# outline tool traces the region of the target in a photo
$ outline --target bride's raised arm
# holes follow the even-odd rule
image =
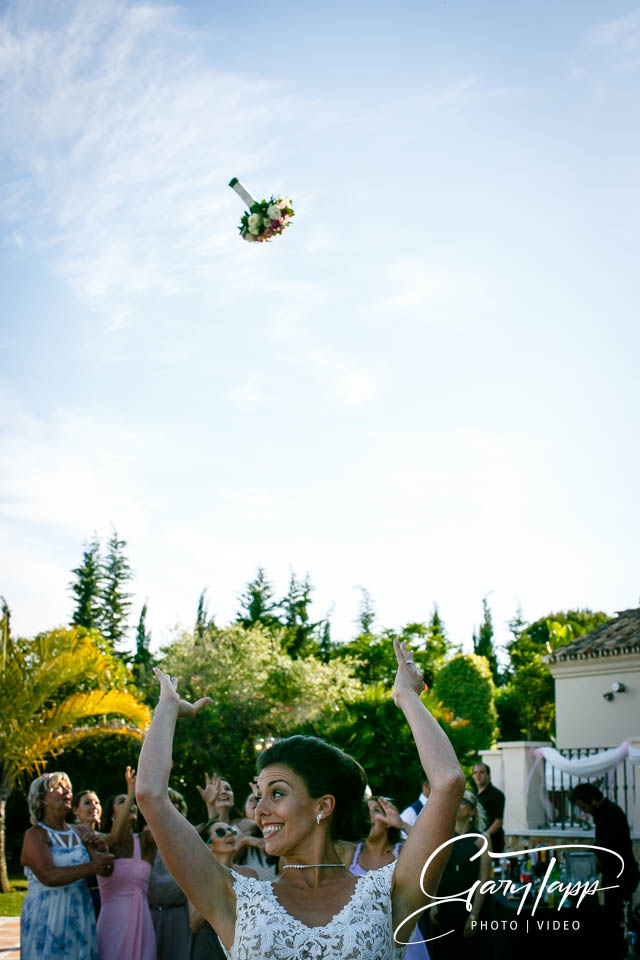
[[[429,800],[418,817],[401,851],[395,871],[392,895],[394,928],[408,916],[429,902],[420,889],[420,876],[426,861],[444,843],[452,837],[459,803],[465,788],[465,778],[449,739],[419,698],[424,686],[422,675],[413,661],[413,654],[406,649],[406,644],[393,640],[398,666],[393,693],[394,702],[403,712],[412,731],[424,771],[431,785]],[[433,859],[425,876],[423,889],[434,895],[449,853],[449,847]],[[399,940],[406,939],[399,930]],[[410,924],[404,930],[411,932]]]
[[[231,873],[215,859],[192,825],[176,810],[168,796],[168,783],[172,757],[172,745],[176,721],[180,717],[192,717],[211,700],[207,696],[192,704],[179,698],[176,679],[154,668],[154,672],[160,683],[160,697],[139,758],[136,787],[136,797],[140,808],[155,838],[169,871],[199,912],[210,922],[225,945],[232,946],[235,923],[235,896],[232,890]]]

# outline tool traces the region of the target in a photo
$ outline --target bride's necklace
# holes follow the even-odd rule
[[[312,868],[323,867],[345,867],[344,863],[322,863],[318,864],[286,864],[281,867],[281,871],[289,868],[296,869]]]

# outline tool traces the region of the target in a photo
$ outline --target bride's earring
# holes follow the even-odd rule
[[[316,821],[318,825],[320,824],[322,817],[321,813],[318,813],[316,817]]]

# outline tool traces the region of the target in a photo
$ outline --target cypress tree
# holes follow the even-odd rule
[[[142,607],[136,631],[136,652],[132,659],[131,664],[135,680],[137,686],[143,689],[150,686],[151,678],[151,669],[153,665],[154,659],[150,650],[151,634],[147,629],[146,624],[146,618],[148,609],[146,600]]]
[[[358,587],[361,591],[361,602],[356,622],[358,626],[358,635],[372,635],[372,629],[375,622],[376,616],[372,598],[367,589],[363,587]]]
[[[482,600],[483,608],[483,619],[477,634],[474,629],[473,638],[473,645],[474,653],[479,656],[484,656],[488,661],[494,683],[497,685],[500,680],[500,676],[495,648],[493,642],[493,626],[491,612],[486,596]]]
[[[194,637],[196,641],[201,641],[206,630],[214,626],[214,617],[209,615],[208,605],[206,599],[207,588],[204,588],[200,594],[198,602],[196,620],[194,628]]]
[[[255,578],[247,584],[245,591],[240,598],[241,606],[236,618],[237,622],[248,628],[256,624],[261,624],[270,628],[283,626],[274,612],[278,605],[274,599],[274,592],[272,584],[268,580],[263,567],[258,567]]]
[[[98,539],[95,535],[92,541],[85,545],[82,562],[79,566],[71,571],[75,576],[75,580],[70,583],[70,589],[75,599],[75,608],[71,620],[72,624],[88,629],[99,628],[101,619],[102,566],[100,555],[100,545]]]
[[[107,554],[102,566],[103,578],[103,585],[101,593],[101,613],[100,624],[103,635],[110,643],[115,652],[126,637],[128,615],[131,607],[131,594],[125,590],[126,584],[134,577],[124,551],[127,542],[119,538],[115,529],[107,545]]]
[[[279,605],[284,614],[284,620],[286,631],[284,645],[285,649],[293,658],[308,653],[315,644],[313,640],[316,629],[320,626],[320,622],[309,622],[309,608],[313,588],[310,582],[308,574],[303,580],[298,580],[292,571],[290,578],[288,593]]]

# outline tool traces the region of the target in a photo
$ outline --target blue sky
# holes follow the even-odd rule
[[[2,292],[0,348],[2,592],[12,606],[16,630],[27,634],[69,620],[68,581],[86,540],[118,528],[136,572],[134,615],[146,598],[155,646],[166,641],[176,623],[191,626],[203,586],[220,623],[232,617],[243,585],[261,563],[283,592],[291,570],[312,577],[318,618],[331,611],[335,638],[351,636],[362,584],[372,593],[380,626],[427,618],[437,602],[452,640],[468,645],[488,593],[500,642],[519,602],[528,620],[556,610],[585,605],[611,612],[638,604],[638,259],[640,7],[630,3],[551,0],[344,4],[64,2],[0,2],[0,281]],[[286,235],[256,249],[236,236],[242,204],[226,184],[234,174],[257,196],[280,192],[293,197],[297,217]]]

